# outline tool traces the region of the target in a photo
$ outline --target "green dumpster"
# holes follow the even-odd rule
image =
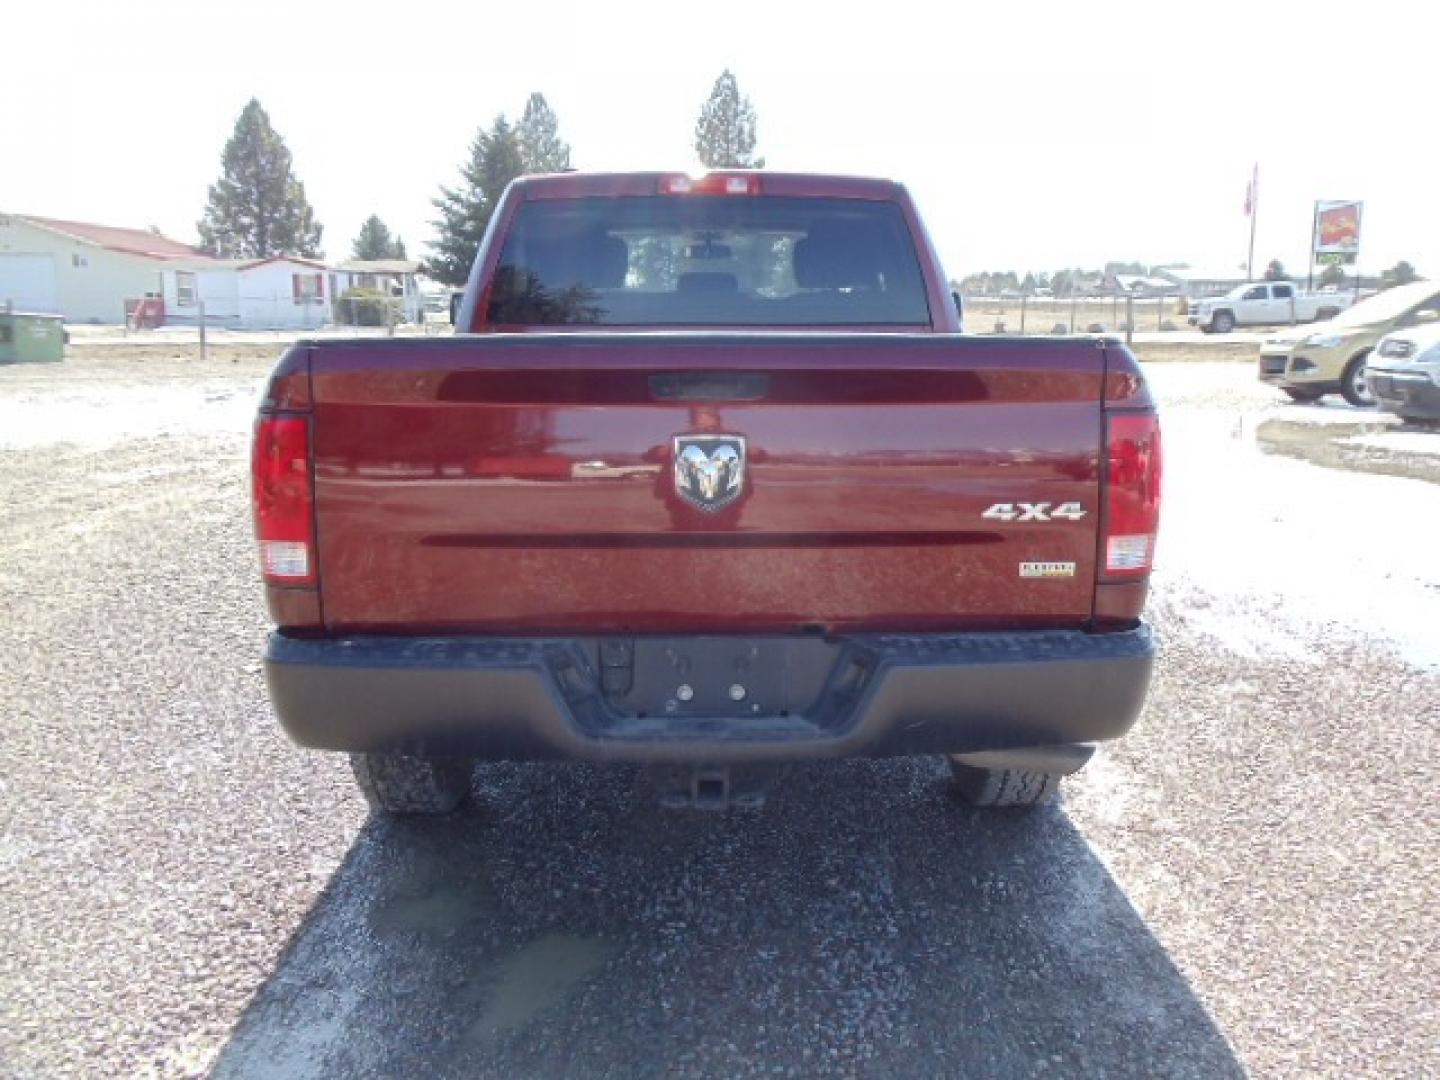
[[[65,337],[61,316],[56,315],[7,311],[0,305],[0,363],[25,362],[53,362],[63,360]]]

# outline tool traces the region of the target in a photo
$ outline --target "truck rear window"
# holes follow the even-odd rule
[[[535,200],[522,205],[510,227],[494,277],[487,314],[490,325],[736,326],[927,325],[930,315],[914,243],[898,204],[841,198],[683,195]]]

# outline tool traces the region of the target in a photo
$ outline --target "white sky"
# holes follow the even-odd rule
[[[346,256],[362,219],[375,211],[422,255],[439,183],[452,183],[475,129],[502,111],[516,118],[530,90],[546,93],[580,169],[694,169],[692,125],[716,75],[729,65],[759,113],[759,151],[772,169],[852,172],[895,177],[911,187],[952,276],[982,269],[1049,269],[1121,259],[1230,267],[1244,263],[1248,225],[1241,206],[1253,162],[1262,170],[1256,272],[1272,255],[1302,269],[1315,198],[1365,199],[1361,264],[1379,269],[1407,257],[1424,273],[1440,274],[1440,151],[1436,145],[1436,25],[1423,3],[1117,3],[963,2],[799,5],[733,0],[508,4],[381,3],[11,0],[3,20],[5,64],[0,65],[0,210],[160,229],[190,241],[233,123],[248,97],[258,96],[291,149],[332,258]]]

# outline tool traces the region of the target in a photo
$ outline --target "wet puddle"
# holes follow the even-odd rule
[[[1395,422],[1378,419],[1355,423],[1313,423],[1272,418],[1261,423],[1255,431],[1257,444],[1263,451],[1293,458],[1329,468],[1423,480],[1440,484],[1440,431],[1398,426]]]
[[[466,1042],[484,1043],[525,1025],[541,1013],[565,1000],[614,955],[617,946],[601,939],[552,932],[541,935],[498,964],[490,981],[475,997],[484,1003],[480,1014],[467,1029]]]

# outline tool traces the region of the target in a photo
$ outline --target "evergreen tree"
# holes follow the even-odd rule
[[[741,95],[734,75],[727,68],[716,81],[709,98],[703,106],[696,124],[694,146],[701,161],[707,168],[762,168],[765,159],[753,157],[756,140],[756,114],[749,100]]]
[[[363,224],[359,233],[352,246],[352,258],[360,260],[406,259],[404,242],[398,236],[392,240],[388,228],[377,215],[372,214]]]
[[[1318,280],[1321,286],[1342,286],[1345,281],[1345,273],[1342,267],[1331,263],[1325,267]]]
[[[466,281],[483,235],[507,185],[525,171],[518,137],[515,130],[503,115],[498,115],[488,129],[480,129],[471,144],[468,159],[461,169],[461,185],[456,188],[441,187],[441,196],[432,201],[441,216],[434,222],[439,234],[437,240],[431,244],[434,253],[427,262],[427,273],[443,283],[458,286]]]
[[[203,248],[215,256],[231,258],[264,258],[276,255],[319,256],[322,230],[305,196],[304,186],[293,175],[291,154],[257,99],[251,99],[242,111],[222,156],[222,175],[209,189],[209,200],[198,228]]]
[[[530,94],[521,120],[515,130],[519,145],[521,159],[525,173],[552,173],[570,169],[570,147],[558,135],[558,120],[541,93]]]

